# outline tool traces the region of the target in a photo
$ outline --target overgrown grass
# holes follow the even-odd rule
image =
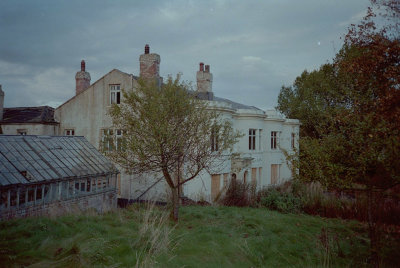
[[[163,208],[146,208],[142,206],[132,206],[127,209],[117,211],[103,215],[94,214],[62,217],[56,219],[36,218],[0,222],[0,267],[30,266],[35,267],[91,267],[96,266],[119,267],[294,267],[364,267],[368,265],[368,243],[366,227],[360,222],[329,219],[299,214],[282,214],[262,208],[212,207],[189,206],[181,208],[181,217],[179,223],[175,226],[167,220],[168,211]],[[398,264],[396,258],[399,251],[399,243],[389,237],[384,266],[394,268]]]

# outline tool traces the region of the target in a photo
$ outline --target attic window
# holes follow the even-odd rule
[[[108,86],[110,86],[110,104],[120,104],[121,95],[120,84],[113,84]]]
[[[25,129],[17,129],[17,134],[20,135],[27,135],[27,130]]]
[[[75,135],[74,130],[75,129],[65,129],[64,132],[65,135],[68,136],[74,136]]]

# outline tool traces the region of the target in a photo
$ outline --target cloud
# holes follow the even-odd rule
[[[74,0],[57,3],[51,0],[33,1],[2,0],[0,4],[0,27],[3,37],[0,43],[0,82],[6,92],[6,104],[10,106],[28,106],[62,102],[74,95],[74,77],[82,59],[86,60],[87,70],[91,73],[92,83],[114,68],[137,75],[139,71],[138,59],[146,43],[150,43],[151,51],[161,55],[160,71],[163,76],[182,72],[185,80],[194,81],[199,62],[210,64],[214,77],[214,91],[216,95],[263,108],[273,107],[282,84],[290,84],[305,69],[316,68],[333,57],[332,40],[338,50],[341,45],[339,37],[345,32],[347,23],[358,19],[359,14],[364,14],[368,0],[336,1],[307,0],[303,1],[282,0],[278,1],[261,1],[257,0],[239,1],[212,0],[196,1],[176,0],[160,1],[82,1]],[[321,42],[321,46],[316,45],[317,40]]]

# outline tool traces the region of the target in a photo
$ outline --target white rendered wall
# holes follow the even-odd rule
[[[58,126],[49,124],[34,123],[28,124],[30,123],[27,123],[23,124],[2,124],[1,127],[4,135],[18,135],[19,131],[26,130],[26,134],[29,135],[56,135],[58,131]]]

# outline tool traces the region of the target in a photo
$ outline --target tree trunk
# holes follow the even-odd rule
[[[171,218],[176,222],[178,221],[179,217],[179,193],[178,188],[180,187],[175,187],[177,188],[171,188],[172,194],[172,205]]]
[[[372,266],[377,268],[380,266],[379,251],[379,237],[377,224],[377,215],[376,207],[373,205],[377,205],[374,203],[381,201],[373,197],[375,196],[372,189],[368,189],[367,198],[367,206],[368,224],[370,243],[370,252],[371,264]]]

